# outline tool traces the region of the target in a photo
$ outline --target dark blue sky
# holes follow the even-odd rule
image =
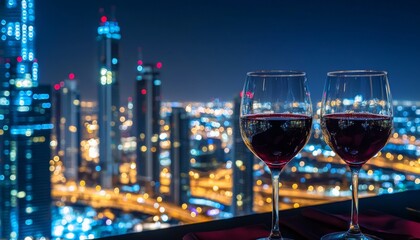
[[[195,1],[86,0],[58,1],[36,0],[37,21],[37,54],[40,65],[41,82],[54,83],[64,79],[70,72],[74,72],[81,83],[82,99],[95,100],[98,80],[96,32],[100,15],[98,9],[102,7],[109,10],[114,5],[116,9],[116,17],[122,32],[120,59],[120,85],[122,99],[134,95],[133,89],[136,72],[137,48],[142,47],[144,62],[163,61],[162,82],[163,100],[180,101],[188,100],[207,101],[216,98],[231,100],[241,89],[247,71],[263,69],[290,69],[307,71],[313,102],[320,100],[325,77],[327,71],[349,69],[372,69],[388,71],[394,99],[420,100],[420,3],[414,0],[389,1],[359,0],[346,1],[332,0],[287,0]]]

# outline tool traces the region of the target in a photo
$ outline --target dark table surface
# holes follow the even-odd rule
[[[162,229],[102,238],[103,240],[114,239],[116,240],[121,239],[128,240],[157,239],[161,240],[170,239],[181,239],[186,235],[193,232],[202,232],[222,230],[228,231],[230,229],[239,227],[250,226],[257,224],[263,224],[269,230],[271,223],[271,213],[264,213],[260,214],[255,214],[201,223],[183,225]],[[311,210],[318,210],[333,214],[344,214],[346,215],[350,213],[351,205],[350,201],[338,202],[281,211],[280,212],[280,218],[281,222],[280,227],[283,236],[295,239],[318,239],[323,235],[328,233],[333,229],[338,227],[333,225],[330,229],[323,227],[327,224],[301,216],[306,211]],[[409,191],[359,199],[359,211],[361,215],[366,212],[374,212],[392,215],[408,220],[416,222],[420,221],[419,215],[406,209],[409,208],[420,210],[420,190]],[[382,239],[409,239],[401,236],[382,235]],[[336,230],[348,230],[341,227]]]

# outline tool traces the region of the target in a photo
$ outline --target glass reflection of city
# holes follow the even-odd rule
[[[100,17],[97,31],[98,59],[98,101],[85,101],[78,91],[79,81],[73,72],[53,86],[38,84],[38,62],[35,56],[34,0],[0,0],[0,163],[0,239],[89,239],[105,236],[162,228],[175,225],[207,221],[271,210],[271,188],[267,168],[249,152],[243,143],[239,131],[239,94],[229,102],[214,100],[207,102],[163,102],[160,93],[164,80],[164,65],[160,62],[148,63],[139,51],[136,78],[132,81],[136,94],[132,96],[120,96],[127,100],[120,104],[119,81],[119,60],[120,28],[117,21],[105,15]],[[394,133],[386,147],[363,167],[360,176],[360,196],[370,196],[420,188],[420,102],[395,101]],[[315,107],[316,111],[312,138],[301,153],[284,169],[281,179],[281,209],[293,208],[341,200],[350,198],[348,171],[342,162],[323,141],[320,129],[318,103]]]

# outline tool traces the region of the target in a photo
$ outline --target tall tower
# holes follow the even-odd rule
[[[234,107],[233,112],[232,119],[234,119],[233,124],[233,162],[232,166],[233,170],[233,186],[232,209],[231,209],[234,216],[250,214],[252,213],[253,205],[253,166],[255,157],[248,149],[244,143],[241,137],[240,129],[239,125],[240,109],[240,98],[236,97],[234,100]]]
[[[118,147],[120,145],[119,120],[119,85],[118,81],[119,67],[119,42],[121,38],[120,32],[120,28],[115,20],[109,20],[107,16],[100,17],[100,25],[98,28],[98,35],[97,39],[99,46],[99,83],[98,104],[99,112],[98,116],[99,130],[101,173],[101,179],[103,188],[111,188],[115,186],[118,180],[118,167],[120,159],[120,151]]]
[[[79,166],[79,179],[83,179],[87,186],[96,186],[100,180],[100,176],[101,170],[99,158],[99,140],[98,109],[97,102],[91,101],[83,101],[80,103],[81,123],[81,127],[80,131],[82,140],[80,144],[81,148],[81,163]]]
[[[77,81],[74,74],[70,72],[68,79],[65,80],[54,86],[55,91],[54,98],[55,104],[54,102],[53,110],[54,114],[55,134],[57,138],[57,154],[61,159],[64,164],[64,175],[67,181],[71,181],[78,182],[78,168],[81,162],[81,157],[79,149],[81,140],[80,96],[77,86]]]
[[[189,118],[184,108],[178,107],[172,107],[172,113],[170,117],[170,126],[171,132],[170,136],[171,148],[170,152],[171,164],[171,173],[170,196],[172,202],[178,205],[188,202],[190,191],[189,171],[190,169],[190,138]]]
[[[51,238],[51,189],[49,165],[50,157],[50,136],[52,127],[51,120],[51,90],[49,86],[39,86],[38,81],[38,64],[35,57],[34,41],[35,37],[35,15],[34,0],[9,0],[0,2],[0,200],[0,239],[23,239],[27,237],[36,238]]]
[[[161,88],[161,81],[159,78],[162,63],[159,62],[155,64],[145,64],[139,59],[137,68],[138,74],[135,88],[136,92],[135,112],[138,143],[137,146],[137,169],[138,179],[140,183],[148,183],[146,184],[141,184],[153,188],[148,188],[149,191],[158,191],[159,187],[160,166],[159,157],[160,150],[159,146],[160,120],[161,96],[160,94]]]

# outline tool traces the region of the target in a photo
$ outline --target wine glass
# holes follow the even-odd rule
[[[273,207],[272,218],[272,228],[271,233],[268,238],[261,239],[283,239],[279,229],[279,207],[278,203],[279,191],[279,176],[282,169],[303,147],[307,142],[310,135],[312,123],[312,106],[304,72],[292,71],[271,70],[267,71],[248,72],[241,97],[240,124],[240,129],[243,140],[252,153],[264,162],[270,170],[271,174],[273,191],[272,200]]]
[[[324,138],[326,142],[332,149],[349,167],[351,171],[352,209],[349,230],[345,232],[333,233],[324,236],[322,240],[343,239],[378,239],[372,236],[362,234],[358,224],[358,176],[360,168],[371,158],[377,154],[386,144],[392,132],[393,118],[393,110],[390,89],[386,72],[382,71],[362,70],[350,70],[348,71],[337,71],[328,73],[322,99],[321,114],[321,125]]]

